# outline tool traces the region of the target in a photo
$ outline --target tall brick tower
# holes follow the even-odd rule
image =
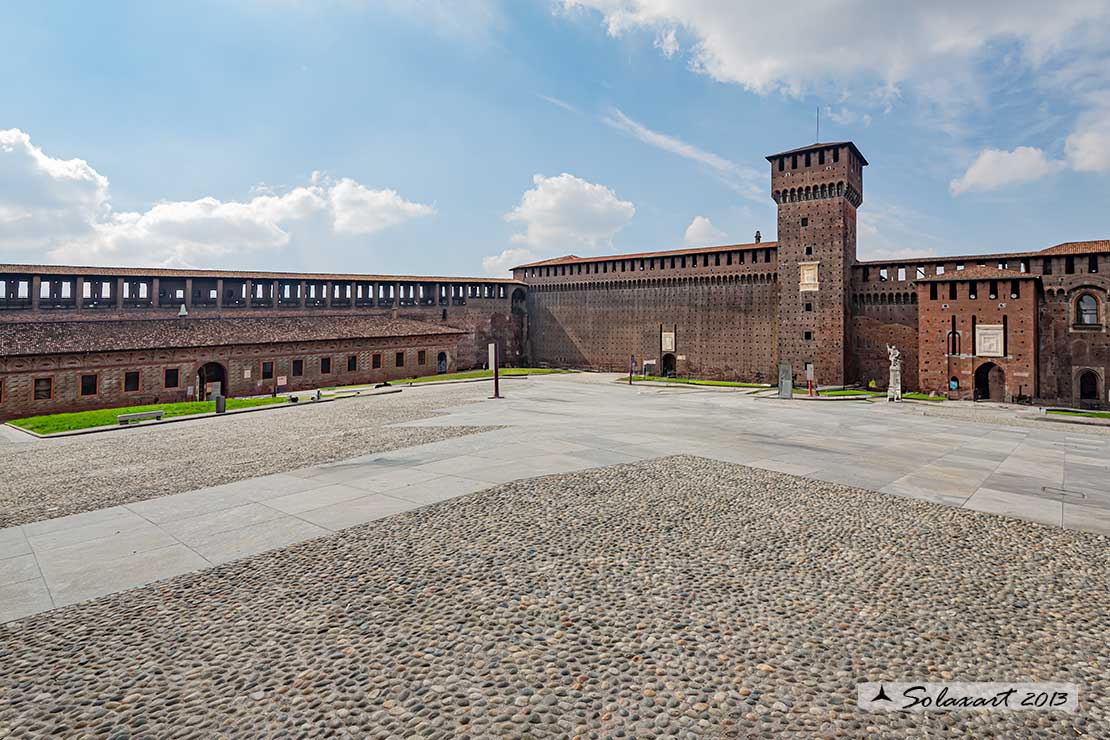
[[[812,362],[817,383],[842,386],[858,379],[852,358],[849,315],[850,268],[856,259],[856,210],[862,202],[862,175],[867,162],[852,141],[816,144],[766,157],[771,164],[771,192],[778,206],[778,250],[779,312],[778,343],[779,362],[790,362],[796,380],[805,381],[805,366]]]

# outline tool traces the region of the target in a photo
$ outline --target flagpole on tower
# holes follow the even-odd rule
[[[820,143],[820,107],[818,104],[816,111],[816,136],[815,143]]]

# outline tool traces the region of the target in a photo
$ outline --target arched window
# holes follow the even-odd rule
[[[1076,304],[1076,323],[1082,325],[1095,325],[1099,324],[1099,311],[1097,299],[1093,295],[1087,294],[1083,294],[1078,300]]]

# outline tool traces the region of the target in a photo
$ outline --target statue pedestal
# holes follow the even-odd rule
[[[902,398],[901,377],[900,368],[891,366],[888,385],[887,400],[895,402],[901,402]]]

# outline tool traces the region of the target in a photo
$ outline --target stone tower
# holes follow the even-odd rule
[[[867,162],[852,142],[816,144],[766,157],[771,164],[771,190],[778,207],[778,261],[779,307],[778,346],[779,362],[790,362],[796,380],[804,384],[806,364],[812,363],[817,384],[842,385],[855,382],[858,374],[852,359],[849,314],[850,270],[856,259],[856,210],[862,202],[862,174]]]

